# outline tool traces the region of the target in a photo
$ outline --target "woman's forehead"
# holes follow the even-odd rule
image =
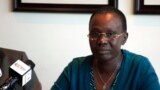
[[[90,29],[94,29],[92,28],[96,29],[109,30],[113,31],[111,30],[116,31],[118,31],[116,30],[122,29],[122,23],[119,17],[118,16],[118,15],[112,13],[108,13],[106,14],[98,14],[93,17],[90,23]]]

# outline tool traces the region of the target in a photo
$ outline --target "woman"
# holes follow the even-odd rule
[[[85,57],[79,57],[74,59],[64,70],[58,79],[52,87],[51,90],[160,90],[160,85],[159,85],[157,76],[152,66],[147,58],[143,56],[129,52],[129,51],[121,49],[121,46],[124,45],[127,40],[128,36],[127,30],[126,19],[123,13],[117,9],[110,7],[106,7],[98,10],[97,12],[93,13],[90,19],[89,26],[89,36],[88,34],[91,50],[93,54]]]

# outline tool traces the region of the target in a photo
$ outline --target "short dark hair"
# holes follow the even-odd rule
[[[109,12],[117,14],[120,18],[122,23],[122,28],[125,33],[127,30],[127,23],[125,15],[123,14],[124,13],[119,10],[119,9],[109,6],[104,6],[106,7],[102,7],[98,9],[92,14],[90,18],[89,24],[90,26],[91,21],[94,16],[98,14],[102,14],[109,13]]]

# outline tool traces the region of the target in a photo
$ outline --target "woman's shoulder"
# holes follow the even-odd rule
[[[123,54],[125,62],[136,65],[140,66],[138,65],[150,66],[151,63],[150,62],[148,58],[147,57],[140,54],[139,54],[132,52],[131,52],[127,50],[123,50]]]
[[[88,56],[84,56],[73,58],[73,61],[72,59],[71,63],[76,64],[82,64],[89,63],[91,61],[92,55],[86,55]]]
[[[73,58],[73,60],[69,63],[67,67],[70,68],[75,68],[73,69],[80,68],[84,68],[89,66],[91,61],[92,55],[87,55],[89,56],[84,56]]]
[[[140,59],[144,59],[142,60],[146,59],[147,61],[148,58],[146,56],[136,53],[126,50],[122,50],[123,54],[123,55],[126,59],[130,58],[128,59],[137,59],[135,60]]]

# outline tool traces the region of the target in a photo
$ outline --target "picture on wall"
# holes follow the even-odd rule
[[[107,6],[105,5],[110,6],[112,6],[116,8],[118,8],[118,0],[87,0],[89,1],[85,0],[13,0],[13,11],[22,11],[27,12],[25,11],[36,12],[64,12],[81,13],[90,13],[94,11],[96,9],[100,7]]]
[[[134,13],[137,14],[160,14],[160,0],[135,0],[135,1],[134,5],[135,3],[134,7],[135,5],[134,9]]]

